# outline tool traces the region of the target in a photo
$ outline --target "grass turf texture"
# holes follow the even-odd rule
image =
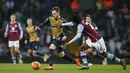
[[[45,64],[41,64],[41,68],[38,70],[33,70],[31,66],[31,64],[0,64],[0,73],[130,73],[130,65],[127,65],[127,69],[125,70],[124,71],[121,65],[93,65],[92,68],[91,66],[89,70],[78,70],[75,64],[55,64],[54,67],[56,69],[49,71],[47,71],[43,69],[49,65]]]

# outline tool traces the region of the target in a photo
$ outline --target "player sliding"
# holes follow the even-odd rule
[[[63,24],[67,21],[61,17],[60,14],[60,8],[58,7],[53,7],[51,11],[52,13],[53,14],[49,17],[39,26],[40,28],[50,23],[52,34],[53,41],[52,42],[49,48],[50,60],[49,66],[46,68],[44,69],[47,70],[53,70],[54,68],[53,69],[54,57],[54,51],[57,50],[59,54],[59,56],[70,61],[73,61],[71,60],[76,61],[74,60],[69,56],[70,55],[65,54],[64,50],[61,45],[65,42],[63,41],[66,41],[67,37],[70,33],[70,28],[71,30],[70,26],[74,25],[72,24],[74,23],[70,22],[66,24]]]
[[[93,29],[94,27],[91,25],[92,21],[91,23],[91,19],[90,15],[86,15],[84,20],[81,21],[79,17],[75,18],[79,21],[73,21],[77,23],[78,23],[77,30],[77,34],[72,40],[65,44],[66,45],[67,45],[75,41],[81,37],[83,31],[84,31],[86,36],[88,36],[88,40],[87,38],[86,43],[90,48],[95,47],[98,51],[100,53],[105,57],[113,61],[120,63],[123,67],[124,71],[126,68],[126,63],[124,62],[127,62],[123,59],[120,59],[112,54],[107,52],[105,43],[102,37],[98,32]],[[82,60],[84,65],[81,67],[78,68],[81,69],[88,69],[89,67],[88,66],[88,62],[86,56],[87,55],[84,50],[81,50],[80,53]],[[80,21],[82,22],[79,22]]]
[[[19,47],[19,41],[22,39],[23,35],[23,31],[21,26],[19,22],[16,21],[16,17],[13,13],[10,17],[10,21],[11,20],[9,24],[7,24],[5,34],[4,36],[7,37],[8,35],[8,45],[10,49],[12,60],[14,65],[15,63],[16,65],[16,57],[18,57],[18,62],[21,63],[22,63],[20,52]],[[20,36],[19,34],[20,31]]]
[[[32,23],[32,18],[28,18],[27,21],[27,25],[28,25],[26,29],[26,31],[29,35],[30,36],[26,36],[25,44],[27,44],[27,37],[29,37],[28,48],[28,52],[32,58],[32,62],[34,57],[33,54],[36,54],[42,56],[44,58],[44,62],[46,62],[46,60],[50,57],[48,55],[44,54],[41,53],[37,51],[38,49],[38,43],[40,40],[40,38],[39,38],[37,33],[38,29],[38,27],[34,26]],[[26,35],[27,35],[27,34],[26,33]]]

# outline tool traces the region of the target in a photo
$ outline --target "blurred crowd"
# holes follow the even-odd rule
[[[112,2],[107,3],[107,6],[105,3],[106,0],[94,0],[96,8],[95,7],[92,13],[93,19],[93,20],[96,24],[98,27],[100,33],[104,38],[106,42],[108,49],[108,50],[114,54],[119,55],[123,54],[127,56],[130,55],[130,45],[128,45],[128,44],[130,40],[130,10],[129,12],[130,7],[128,5],[127,1],[130,1],[128,0],[123,0],[123,2],[116,2],[122,0],[107,0]],[[10,14],[15,13],[18,21],[20,22],[24,30],[26,27],[26,21],[27,17],[32,17],[35,25],[38,25],[47,18],[50,14],[50,9],[54,6],[59,6],[61,9],[61,15],[66,19],[70,17],[71,15],[72,14],[77,12],[80,11],[80,0],[0,0],[0,33],[3,33],[1,34],[0,35],[0,49],[1,47],[0,51],[7,51],[5,45],[7,45],[7,39],[5,39],[3,35],[5,27],[9,22],[9,20]],[[47,48],[51,41],[51,36],[50,29],[47,25],[44,29],[43,27],[43,31],[40,37],[41,38],[40,45],[45,47],[46,48]],[[24,44],[22,43],[21,43],[22,45]],[[23,46],[22,47],[23,49]]]

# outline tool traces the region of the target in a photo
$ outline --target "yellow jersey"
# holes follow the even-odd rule
[[[60,18],[56,20],[54,17],[50,17],[49,21],[50,19],[51,30],[53,39],[54,39],[60,35],[63,31],[63,27],[62,27],[58,28],[60,27],[55,27],[57,24],[62,23],[63,23],[63,20]]]
[[[70,34],[71,30],[71,27],[66,26],[68,27],[62,27],[62,26],[61,22],[62,23],[68,22],[63,18],[61,17],[57,19],[56,19],[52,16],[51,16],[47,18],[44,22],[39,25],[40,28],[44,27],[45,25],[50,24],[52,35],[53,39],[55,39],[55,38],[60,36],[62,34],[68,36],[66,35]],[[59,24],[61,24],[61,27],[58,27]]]
[[[38,37],[37,33],[34,26],[28,26],[26,29],[26,30],[29,35],[29,42],[31,42],[36,41],[36,40]]]

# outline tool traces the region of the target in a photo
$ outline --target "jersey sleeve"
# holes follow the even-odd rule
[[[7,37],[9,29],[8,27],[8,23],[6,26],[5,35],[5,37]]]
[[[34,25],[34,29],[38,36],[39,38],[40,36],[41,29],[39,27],[35,26]]]
[[[48,24],[49,24],[50,17],[48,17],[45,21],[40,24],[39,27],[41,28]]]
[[[20,32],[20,37],[23,37],[23,30],[20,23],[18,23],[18,25]]]
[[[63,26],[63,31],[66,36],[69,36],[71,34],[72,28],[71,26],[66,26],[66,24],[65,24],[65,26]],[[67,25],[71,23],[67,23],[67,21],[64,18],[61,18],[63,22],[63,25],[64,23],[67,23]]]
[[[24,30],[24,34],[23,35],[25,40],[29,40],[29,34],[27,28]]]
[[[80,23],[77,27],[77,33],[75,37],[71,40],[70,39],[69,44],[79,39],[81,36],[84,29],[83,25],[81,24]]]
[[[65,23],[68,22],[63,18],[61,18],[64,24]]]
[[[84,26],[81,24],[79,24],[77,28],[77,33],[82,33],[84,29]]]
[[[73,22],[65,22],[67,23],[63,23],[62,26],[73,26],[74,25]]]
[[[72,28],[71,26],[63,26],[63,31],[66,36],[69,36],[71,34]]]

